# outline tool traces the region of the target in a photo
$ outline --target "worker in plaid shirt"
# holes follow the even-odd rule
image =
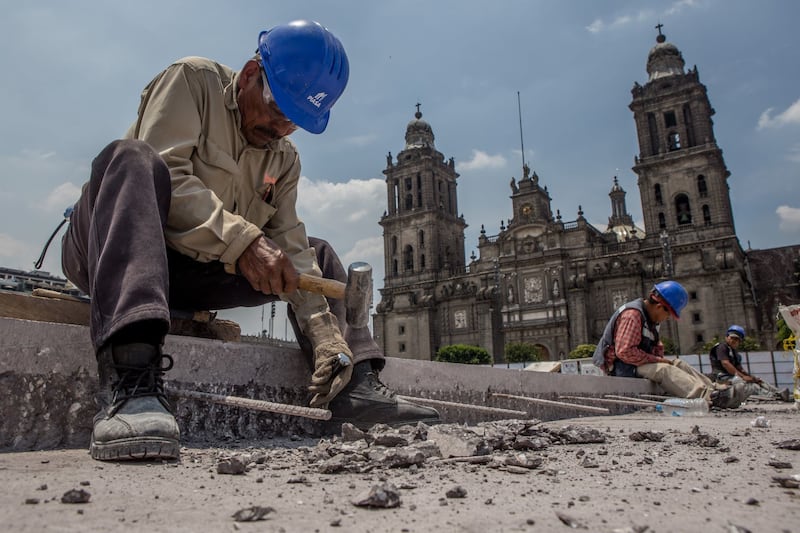
[[[629,302],[620,307],[609,320],[593,358],[596,365],[612,376],[646,378],[659,385],[668,395],[684,398],[704,398],[712,407],[737,408],[744,398],[743,392],[735,387],[719,386],[680,359],[669,359],[664,357],[664,348],[659,337],[659,325],[671,317],[678,319],[688,300],[688,292],[676,281],[665,281],[656,284],[646,297]]]

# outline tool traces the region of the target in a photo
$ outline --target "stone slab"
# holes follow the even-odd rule
[[[0,450],[29,450],[87,446],[91,430],[91,421],[96,410],[93,399],[97,387],[96,366],[87,327],[7,318],[0,318],[0,400]],[[557,400],[560,394],[585,395],[651,393],[658,391],[646,380],[542,373],[390,358],[380,377],[388,386],[403,395],[451,402],[525,411],[535,418],[549,420],[586,415],[573,409],[533,405],[522,401],[494,398],[492,392]],[[165,375],[169,386],[296,405],[307,405],[309,397],[306,389],[312,369],[298,348],[258,343],[238,343],[171,335],[166,339],[164,351],[174,357],[174,368]],[[251,439],[298,434],[317,436],[330,431],[330,426],[318,421],[284,415],[276,415],[191,400],[172,398],[184,440],[222,442],[232,439]],[[503,417],[465,407],[449,406],[440,409],[445,422],[474,423]],[[617,412],[628,412],[624,406]]]

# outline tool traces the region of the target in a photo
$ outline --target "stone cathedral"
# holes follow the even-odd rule
[[[387,186],[387,209],[380,221],[384,234],[385,280],[374,318],[374,335],[388,356],[431,360],[440,346],[467,344],[485,347],[498,363],[503,361],[504,346],[515,341],[539,345],[545,359],[561,359],[579,344],[597,342],[610,315],[621,304],[647,293],[654,283],[670,278],[680,281],[691,295],[680,321],[668,321],[662,326],[661,335],[677,345],[680,353],[692,353],[734,323],[743,325],[751,335],[769,345],[776,302],[800,295],[790,278],[800,247],[768,250],[751,262],[736,235],[727,179],[730,175],[714,135],[711,103],[696,67],[687,70],[680,49],[666,41],[659,26],[657,42],[647,55],[647,83],[634,83],[630,106],[638,133],[639,153],[634,160],[645,226],[637,229],[626,207],[626,193],[614,178],[609,194],[611,211],[605,231],[588,224],[579,206],[576,220],[566,221],[553,208],[544,179],[525,165],[521,177],[510,181],[510,216],[497,235],[487,235],[482,225],[477,247],[479,254],[465,261],[465,219],[459,215],[455,163],[436,149],[433,130],[418,108],[406,129],[404,149],[394,158],[389,153],[384,173]],[[775,277],[754,275],[750,263],[775,266],[776,262],[789,265]]]

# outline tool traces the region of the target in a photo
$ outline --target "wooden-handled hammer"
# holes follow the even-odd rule
[[[349,326],[356,328],[367,326],[369,321],[369,312],[372,296],[372,268],[367,262],[356,262],[349,265],[347,282],[343,283],[337,280],[325,278],[304,274],[299,274],[299,289],[320,294],[330,298],[344,300],[346,312],[346,321]]]

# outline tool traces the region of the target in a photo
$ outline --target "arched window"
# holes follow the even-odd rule
[[[404,249],[403,255],[404,271],[413,272],[414,266],[413,248],[411,245],[407,245]]]
[[[422,254],[420,258],[420,269],[423,270],[426,268],[426,263],[425,254]]]
[[[699,195],[702,199],[708,196],[708,191],[705,176],[703,175],[698,175],[697,180],[697,186]]]
[[[656,205],[663,205],[663,199],[660,184],[655,184],[654,187],[654,193]]]
[[[413,209],[413,197],[411,193],[408,193],[405,198],[405,209],[409,211]]]
[[[424,232],[423,230],[419,230],[418,235],[418,244],[421,249],[425,246],[425,237]]]
[[[710,209],[708,205],[703,205],[702,207],[703,219],[704,223],[706,226],[711,225],[711,216]]]
[[[658,213],[659,230],[660,229],[665,229],[666,227],[666,222],[664,213]]]
[[[392,271],[393,275],[397,275],[398,273],[398,261],[397,259],[393,259],[392,264]]]
[[[398,246],[398,241],[396,236],[393,236],[391,240],[391,245],[392,255],[396,255],[397,254]]]
[[[689,199],[687,195],[681,194],[675,198],[675,212],[678,225],[686,225],[692,223],[692,219]]]

